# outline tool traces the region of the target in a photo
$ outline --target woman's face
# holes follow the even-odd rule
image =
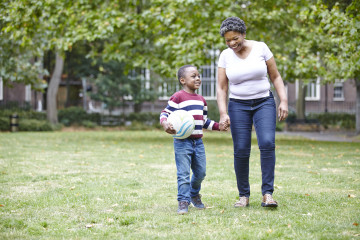
[[[230,48],[235,52],[239,52],[243,47],[244,46],[245,38],[246,34],[244,32],[243,34],[239,32],[233,31],[229,31],[224,34],[224,38],[226,42],[226,45]]]

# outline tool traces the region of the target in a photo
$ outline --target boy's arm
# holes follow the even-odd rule
[[[164,131],[170,134],[176,134],[176,130],[174,129],[172,124],[171,123],[167,121],[167,119],[169,115],[166,110],[166,108],[161,112],[160,117],[160,123],[162,126],[164,130]]]
[[[176,130],[173,127],[171,123],[167,122],[167,119],[170,114],[177,108],[177,103],[176,105],[173,101],[173,97],[171,97],[166,108],[160,113],[160,123],[162,126],[165,132],[169,133],[170,134],[176,134]]]
[[[204,100],[203,117],[203,122],[204,120],[203,128],[207,129],[208,130],[214,130],[218,131],[220,130],[219,123],[216,122],[212,120],[207,117],[208,110],[206,101],[205,100],[204,98],[203,102]]]

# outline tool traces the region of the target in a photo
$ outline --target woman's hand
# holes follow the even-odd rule
[[[287,118],[288,114],[288,106],[287,102],[283,101],[281,101],[278,108],[278,115],[279,121],[285,120]]]
[[[220,130],[223,131],[227,131],[229,129],[230,123],[230,119],[228,115],[227,114],[223,114],[220,118],[219,124],[220,126]]]

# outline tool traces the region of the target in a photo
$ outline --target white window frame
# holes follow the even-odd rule
[[[25,100],[26,102],[30,102],[31,100],[31,85],[29,84],[25,86]]]
[[[344,95],[344,81],[340,80],[336,80],[334,84],[333,83],[333,101],[343,101],[345,100]],[[335,88],[337,87],[341,87],[342,89],[341,95],[343,96],[340,97],[336,97],[334,96],[335,94]]]
[[[200,66],[200,71],[202,83],[198,91],[199,94],[203,96],[207,100],[216,100],[216,96],[217,72],[218,57],[221,51],[217,50],[209,50],[210,60],[211,58],[211,64],[207,65]],[[167,92],[168,86],[169,85],[176,91],[180,91],[181,87],[177,79],[175,78],[173,79],[167,79],[170,81],[167,83],[165,82],[158,87],[158,91],[162,93],[162,96],[159,97],[159,100],[168,100],[174,92],[171,93]],[[206,69],[208,74],[203,74],[201,70],[205,70]],[[204,88],[206,82],[208,88]]]
[[[307,90],[305,98],[306,101],[319,101],[320,99],[320,93],[321,87],[320,82],[320,78],[317,78],[316,82],[312,81],[307,84]],[[312,91],[311,92],[311,96],[307,96],[309,91]],[[309,86],[311,86],[311,89],[309,90]]]
[[[0,100],[3,100],[3,81],[1,76],[0,79]]]

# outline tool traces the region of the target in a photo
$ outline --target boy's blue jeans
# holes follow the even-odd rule
[[[264,98],[249,100],[230,99],[228,106],[228,111],[231,124],[231,130],[234,148],[234,165],[239,195],[248,197],[250,196],[249,173],[249,160],[251,148],[251,142],[252,126],[254,125],[257,137],[258,145],[260,150],[260,154],[262,177],[262,185],[261,189],[263,195],[267,193],[273,194],[274,188],[275,156],[275,139],[276,117],[276,106],[272,92],[270,96]]]
[[[189,204],[191,197],[196,197],[199,193],[201,188],[201,184],[204,179],[206,175],[206,161],[205,150],[204,145],[202,139],[195,139],[188,138],[184,139],[174,139],[174,145],[175,159],[177,170],[178,193],[177,200],[180,201],[187,201]],[[190,169],[192,170],[193,174],[190,182]]]

